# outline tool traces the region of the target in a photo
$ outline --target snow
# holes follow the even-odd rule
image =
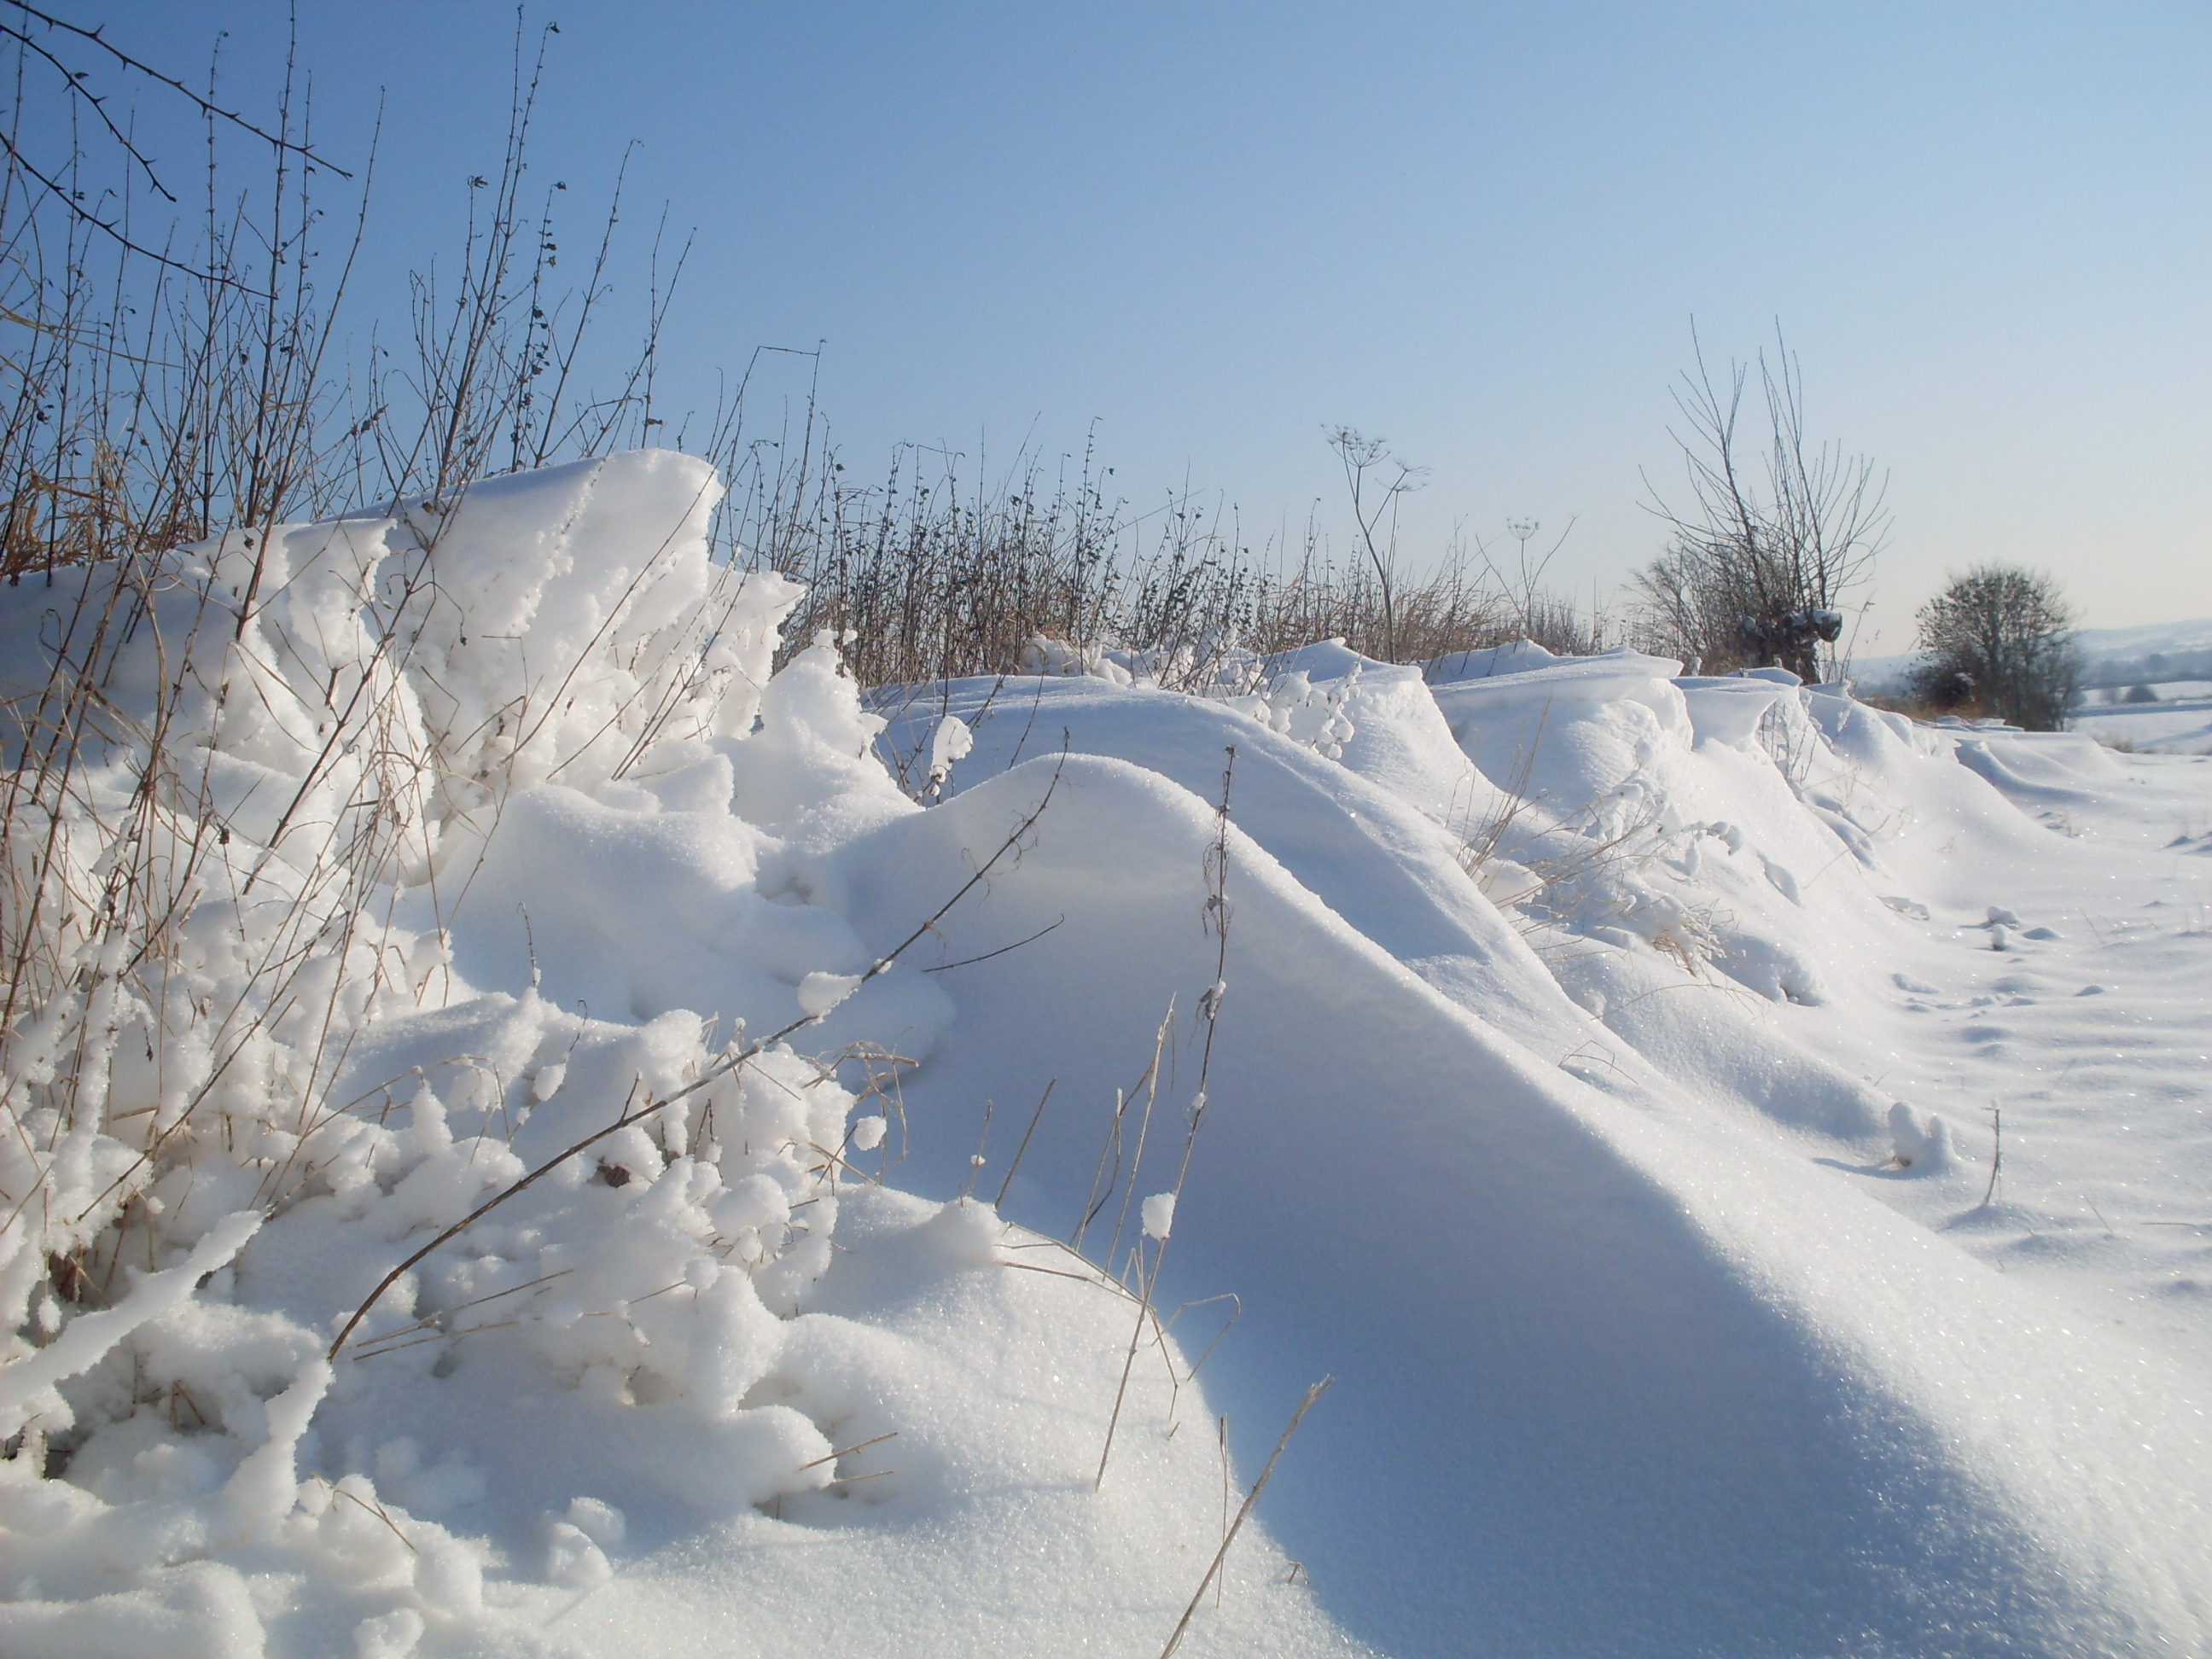
[[[1716,1604],[1747,1644],[1801,1651],[1864,1628],[1911,1650],[1964,1628],[1969,1650],[2027,1624],[2057,1650],[2110,1634],[2115,1619],[2194,1618],[2196,1510],[2198,1486],[2126,1458],[2140,1409],[2180,1458],[2203,1453],[2186,1383],[2148,1356],[2090,1357],[2002,1281],[1808,1157],[1814,1148],[1671,1088],[1562,995],[1521,1016],[1543,1051],[1516,1042],[1393,960],[1267,854],[1264,804],[1251,812],[1227,977],[1240,988],[1213,1061],[1211,1115],[1177,1234],[1182,1296],[1236,1287],[1247,1311],[1220,1363],[1244,1387],[1328,1365],[1357,1407],[1316,1419],[1279,1480],[1273,1524],[1356,1630],[1395,1651],[1452,1651],[1462,1630],[1535,1631],[1550,1650],[1692,1650]],[[1064,927],[1018,953],[964,970],[961,1030],[990,1021],[963,1085],[1018,1099],[1050,1070],[1109,1076],[1158,1015],[1146,988],[1203,980],[1212,966],[1198,927],[1206,811],[1124,762],[1069,764],[1073,812],[992,895],[989,939],[1022,938],[1054,917],[1112,847],[1168,848],[1166,824],[1180,819],[1181,891],[1148,883],[1076,940]],[[1887,1103],[1855,1077],[1770,1041],[1768,1050],[1855,1116],[1826,1145],[1868,1166]],[[1097,1155],[1096,1129],[1049,1141],[1049,1122],[1028,1157],[1039,1203],[1082,1188]],[[1078,969],[1062,956],[1150,963],[1120,994],[1088,972],[1081,1037],[1053,1018],[1054,988]],[[899,831],[959,846],[956,814],[1036,778],[1034,759]],[[2051,1516],[2130,1514],[2148,1529],[2130,1541],[2051,1547]],[[2067,1379],[2085,1364],[2112,1378],[2159,1375],[2131,1406],[2087,1401]],[[1978,804],[2023,842],[2050,836],[1993,796]],[[1707,988],[1684,993],[1701,1024],[1742,1010]],[[1370,1497],[1376,1468],[1420,1469],[1382,1506]],[[926,1073],[908,1088],[908,1110],[951,1107]],[[1932,794],[1979,787],[1945,757]],[[1048,700],[1039,717],[1097,743]],[[1579,1053],[1605,1093],[1562,1073]],[[1791,1469],[1785,1497],[1753,1472]],[[984,942],[966,933],[947,941],[955,960]],[[1869,897],[1863,924],[1894,915]],[[1261,1306],[1254,1285],[1285,1287]]]
[[[2153,686],[2160,700],[2155,703],[2092,702],[2075,708],[2069,714],[2069,728],[2112,747],[2123,744],[2149,752],[2193,755],[2212,754],[2212,682],[2168,682]],[[2110,695],[2117,698],[2125,694],[2117,690]]]
[[[1337,1379],[1301,1424],[1178,1651],[1296,1655],[2187,1652],[2212,1644],[2212,1245],[2203,1052],[2212,975],[2212,759],[2113,753],[2084,736],[1923,726],[1779,676],[1698,678],[1636,652],[1557,659],[1530,646],[1406,668],[1325,642],[1205,678],[1128,653],[1033,641],[1025,676],[860,695],[823,635],[769,672],[795,589],[707,557],[708,470],[661,451],[479,484],[446,515],[350,520],[190,551],[112,666],[113,723],[63,808],[43,987],[8,1051],[1,1432],[0,1645],[11,1654],[1158,1653],[1308,1384]],[[121,866],[157,687],[180,683],[172,814],[140,830],[178,912],[149,976],[76,894]],[[0,676],[34,699],[72,593],[67,579],[0,594]],[[240,617],[256,552],[268,601]]]
[[[1164,1242],[1170,1237],[1172,1228],[1176,1197],[1173,1191],[1152,1194],[1145,1200],[1141,1207],[1141,1224],[1144,1236]]]

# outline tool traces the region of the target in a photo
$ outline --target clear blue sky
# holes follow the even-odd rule
[[[1688,359],[1691,316],[1716,356],[1755,351],[1779,318],[1804,363],[1811,426],[1887,467],[1896,523],[1863,652],[1905,648],[1912,611],[1948,568],[1992,557],[2051,567],[2099,626],[2212,613],[2212,7],[2206,4],[770,5],[573,2],[530,9],[556,22],[534,166],[569,182],[575,241],[630,139],[634,230],[663,202],[699,239],[672,330],[684,364],[741,366],[755,344],[828,345],[823,396],[857,471],[905,438],[1009,453],[1031,431],[1050,450],[1078,447],[1090,422],[1127,492],[1145,500],[1188,475],[1268,528],[1337,490],[1322,428],[1347,422],[1433,470],[1407,520],[1410,551],[1439,546],[1456,521],[1492,538],[1512,515],[1577,525],[1554,573],[1605,588],[1659,549],[1638,474],[1674,484],[1668,382]],[[319,135],[338,155],[358,152],[380,88],[387,100],[370,291],[454,242],[465,177],[496,165],[514,14],[499,4],[299,2],[303,62],[314,71]],[[269,0],[52,0],[169,62],[200,63],[221,27],[241,97],[281,47],[285,8]]]

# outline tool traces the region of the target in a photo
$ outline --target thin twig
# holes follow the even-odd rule
[[[1057,1083],[1056,1077],[1049,1080],[1003,1180],[994,1203],[994,1208],[1002,1204],[1027,1148]]]
[[[1064,924],[1066,918],[1064,914],[1054,922],[1024,939],[981,955],[921,969],[925,973],[939,973],[986,961],[1016,950],[1044,936]]]
[[[812,1468],[837,1460],[897,1436],[899,1431],[891,1431],[827,1455],[799,1466],[800,1471]]]
[[[53,28],[78,36],[110,54],[118,63],[173,90],[194,104],[204,114],[222,119],[277,149],[293,153],[342,178],[350,179],[353,176],[303,143],[266,131],[234,112],[222,108],[191,90],[190,87],[121,51],[104,38],[104,24],[88,29],[50,15],[20,0],[4,0],[6,3]]]

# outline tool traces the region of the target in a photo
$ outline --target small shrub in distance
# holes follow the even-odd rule
[[[1919,644],[1928,659],[1916,677],[1914,690],[1922,699],[1939,705],[1977,696],[1995,715],[2031,730],[2058,730],[2080,680],[2081,659],[2071,635],[2074,611],[2050,575],[2014,567],[1990,564],[1977,566],[1957,576],[1918,612]]]

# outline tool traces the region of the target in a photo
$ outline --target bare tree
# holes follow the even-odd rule
[[[1670,544],[1660,558],[1632,578],[1650,638],[1711,672],[1773,662],[1810,681],[1828,678],[1844,620],[1842,608],[1849,594],[1867,580],[1888,527],[1885,483],[1866,455],[1846,456],[1838,443],[1810,444],[1806,437],[1802,370],[1778,327],[1774,356],[1761,351],[1755,363],[1765,405],[1766,446],[1758,460],[1747,459],[1742,426],[1751,365],[1733,362],[1724,380],[1715,377],[1692,332],[1696,367],[1674,394],[1685,426],[1669,430],[1682,451],[1690,492],[1689,504],[1678,512],[1653,489],[1651,507],[1670,532]]]
[[[1957,577],[1917,612],[1920,647],[1928,656],[1916,675],[1917,690],[1929,701],[1950,706],[1972,702],[2031,731],[2058,729],[2079,684],[2082,663],[2070,632],[2075,613],[2049,574],[1992,564],[1976,566]]]

